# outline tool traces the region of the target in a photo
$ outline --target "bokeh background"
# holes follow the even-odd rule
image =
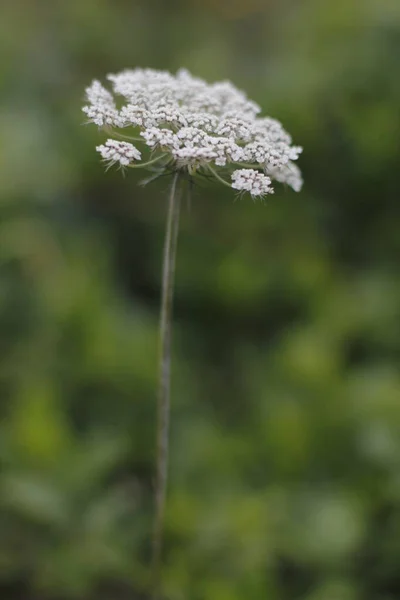
[[[300,160],[306,183],[301,195],[283,188],[265,204],[238,199],[219,185],[196,185],[190,205],[184,206],[177,264],[171,455],[164,576],[165,599],[176,600],[397,600],[400,596],[400,250],[398,187],[400,155],[400,3],[396,0],[70,0],[66,1],[2,0],[0,24],[0,597],[5,600],[110,600],[147,598],[153,482],[158,301],[167,179],[143,188],[137,185],[143,174],[105,173],[93,147],[105,138],[92,126],[83,127],[83,89],[93,79],[126,67],[146,66],[174,71],[183,66],[207,80],[230,79],[263,107],[265,113],[280,119],[305,151]]]

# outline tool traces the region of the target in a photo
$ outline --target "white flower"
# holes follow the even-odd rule
[[[289,185],[294,191],[299,192],[303,185],[303,181],[299,167],[293,162],[288,162],[286,165],[280,168],[271,168],[267,170],[267,174],[272,178],[279,182]]]
[[[286,183],[298,191],[301,186],[301,174],[295,163],[302,149],[292,144],[291,136],[285,131],[280,122],[269,117],[259,117],[260,107],[247,98],[246,94],[227,81],[210,84],[182,69],[175,75],[167,72],[150,69],[134,69],[107,76],[111,86],[110,92],[96,79],[86,90],[87,105],[83,109],[89,120],[110,132],[119,128],[117,137],[128,140],[133,139],[143,143],[151,154],[151,160],[144,163],[154,164],[159,159],[163,169],[172,168],[187,169],[190,175],[196,173],[213,174],[221,180],[216,171],[221,167],[234,169],[233,188],[250,191],[253,196],[271,193],[271,179]],[[124,166],[142,158],[139,150],[127,142],[108,140],[105,145],[98,147],[98,151],[109,164],[119,163]]]
[[[90,86],[85,89],[86,96],[91,105],[98,105],[100,104],[115,107],[114,100],[112,94],[105,88],[102,85],[98,80],[94,80]]]
[[[103,87],[99,81],[94,80],[91,85],[86,90],[86,96],[89,102],[89,105],[83,107],[83,111],[88,116],[89,120],[101,127],[102,126],[109,125],[119,127],[123,126],[123,122],[120,117],[112,95],[108,90]]]
[[[146,144],[152,149],[158,146],[163,149],[167,149],[170,150],[179,148],[179,143],[175,134],[171,130],[164,128],[165,129],[160,129],[156,127],[149,127],[139,134],[144,138]]]
[[[194,167],[200,165],[205,162],[211,162],[217,158],[216,153],[212,147],[184,147],[176,150],[172,153],[177,162],[179,166],[185,166]]]
[[[87,106],[83,107],[83,112],[85,112],[88,117],[89,121],[91,121],[100,127],[110,125],[108,126],[123,127],[123,121],[120,117],[118,111],[114,108],[104,105],[95,105],[93,106]]]
[[[207,132],[211,133],[216,131],[219,123],[219,119],[214,115],[204,112],[190,112],[186,113],[182,113],[187,125],[193,127],[202,129]]]
[[[262,196],[273,193],[273,189],[271,186],[271,179],[267,176],[253,169],[240,169],[232,172],[232,188],[241,191],[247,191],[254,197]]]
[[[97,146],[96,149],[101,155],[104,161],[106,161],[110,166],[118,162],[123,167],[127,166],[135,160],[141,160],[141,152],[131,144],[126,142],[108,139],[104,145]]]
[[[139,105],[129,104],[122,107],[120,111],[119,116],[124,126],[135,126],[144,127],[148,122],[150,118],[150,114],[148,110]]]

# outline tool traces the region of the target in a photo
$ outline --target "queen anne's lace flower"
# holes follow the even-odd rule
[[[297,191],[301,189],[302,181],[300,170],[294,163],[301,152],[301,148],[292,145],[291,137],[277,120],[267,117],[259,117],[260,107],[248,99],[245,94],[228,82],[207,83],[201,79],[193,77],[187,70],[180,70],[175,76],[167,72],[148,69],[134,69],[107,76],[112,88],[112,93],[96,80],[85,90],[88,103],[83,109],[88,120],[105,129],[108,133],[124,140],[135,139],[147,146],[152,155],[142,165],[157,163],[158,170],[173,169],[187,169],[192,176],[196,173],[212,175],[233,188],[242,191],[247,191],[253,196],[261,196],[272,192],[271,179],[287,184]],[[129,142],[109,139],[105,144],[97,147],[103,159],[110,164],[118,163],[122,166],[141,166],[131,164],[142,159],[138,149]],[[217,173],[222,169],[233,168],[231,185]]]

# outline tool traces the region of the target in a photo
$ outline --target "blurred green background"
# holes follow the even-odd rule
[[[164,574],[165,597],[171,600],[390,600],[400,599],[400,250],[398,184],[400,157],[400,4],[398,0],[142,0],[2,0],[0,24],[0,598],[6,600],[122,600],[146,598],[152,509],[158,302],[167,179],[139,188],[140,173],[124,178],[114,169],[105,174],[93,147],[105,138],[93,126],[83,127],[83,91],[93,78],[128,67],[185,68],[208,80],[229,79],[263,107],[263,112],[279,119],[305,149],[300,161],[306,184],[300,195],[282,189],[265,204],[239,200],[219,185],[196,185],[190,207],[184,207],[177,265],[170,476]]]

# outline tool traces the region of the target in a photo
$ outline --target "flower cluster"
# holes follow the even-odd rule
[[[127,166],[135,160],[141,160],[141,152],[131,144],[123,141],[119,141],[111,139],[108,139],[104,145],[97,146],[96,149],[101,155],[104,161],[105,161],[111,166],[119,162],[121,166]]]
[[[222,182],[235,189],[248,192],[254,197],[272,193],[271,180],[282,182],[299,191],[302,184],[301,172],[294,163],[303,149],[292,145],[291,137],[277,120],[267,117],[259,117],[260,107],[248,99],[245,94],[228,82],[207,83],[182,69],[175,76],[167,72],[148,69],[135,69],[108,76],[111,85],[112,93],[95,80],[86,90],[87,104],[83,109],[89,120],[121,140],[110,139],[96,148],[106,162],[126,167],[153,165],[161,170],[169,168],[186,169],[192,176],[196,173],[212,175]],[[150,160],[140,164],[141,154],[131,141],[144,143],[151,152]],[[221,170],[231,168],[232,184],[228,183],[220,174]],[[126,135],[129,127],[132,134]]]
[[[271,188],[271,179],[267,176],[253,169],[241,169],[233,171],[232,175],[232,188],[242,191],[248,191],[253,197],[262,196],[273,193],[273,188]]]

